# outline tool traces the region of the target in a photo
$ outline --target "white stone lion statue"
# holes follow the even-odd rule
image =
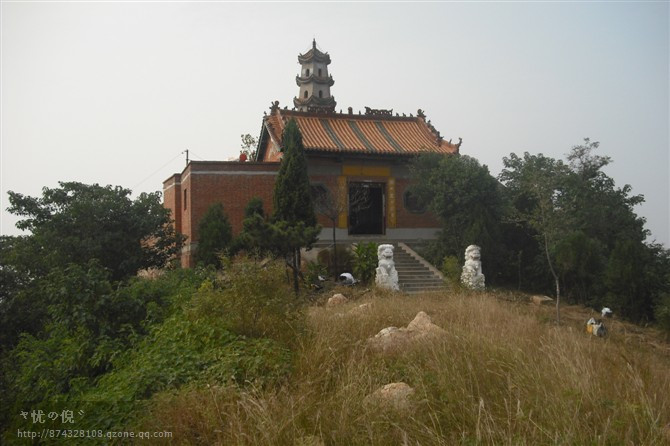
[[[481,260],[481,254],[480,247],[476,245],[471,245],[466,248],[465,255],[465,264],[464,264],[461,276],[461,283],[467,288],[475,290],[481,290],[485,289],[485,277],[482,273]]]
[[[378,246],[378,266],[376,269],[376,275],[375,282],[378,287],[396,291],[399,290],[398,278],[398,274],[395,268],[395,264],[393,258],[394,246],[390,244],[382,244]]]

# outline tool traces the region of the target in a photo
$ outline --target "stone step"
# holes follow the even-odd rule
[[[412,293],[417,293],[427,291],[439,291],[445,289],[445,285],[442,279],[435,274],[426,266],[416,258],[408,253],[401,246],[396,246],[394,253],[394,258],[396,270],[398,274],[400,288],[405,292]]]
[[[423,275],[425,276],[400,276],[398,277],[404,281],[433,281],[437,283],[443,283],[443,280],[433,275],[434,276],[427,276]]]
[[[427,280],[406,280],[401,283],[414,286],[415,285],[417,285],[426,284],[442,286],[446,284],[442,281],[438,279],[429,279]]]

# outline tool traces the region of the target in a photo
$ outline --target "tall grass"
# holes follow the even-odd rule
[[[329,445],[452,444],[663,444],[669,442],[666,425],[670,422],[670,359],[667,353],[642,349],[625,342],[624,335],[614,333],[605,340],[586,335],[580,325],[557,327],[546,322],[530,305],[501,302],[488,295],[449,294],[429,294],[418,296],[370,297],[371,307],[360,311],[351,311],[364,301],[356,301],[337,308],[311,307],[308,332],[300,338],[291,379],[275,388],[258,389],[212,384],[208,387],[189,387],[175,393],[164,393],[153,399],[151,412],[139,422],[143,430],[170,430],[180,444],[264,445],[323,444]],[[421,309],[448,332],[443,338],[429,340],[390,355],[374,353],[366,347],[366,340],[386,326],[406,326]],[[366,403],[365,397],[386,383],[402,381],[415,388],[413,410],[405,412]]]

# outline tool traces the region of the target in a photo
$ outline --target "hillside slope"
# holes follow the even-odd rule
[[[584,325],[590,311],[576,307],[563,308],[564,325],[555,327],[552,307],[536,307],[523,301],[510,302],[490,294],[478,295],[459,294],[379,295],[371,292],[338,307],[314,306],[308,310],[309,331],[299,335],[293,368],[281,386],[265,386],[249,383],[245,388],[217,383],[189,386],[154,396],[147,414],[136,423],[144,430],[170,431],[180,444],[316,445],[465,444],[670,444],[670,347],[652,331],[613,320],[609,322],[610,334],[604,339],[585,334]],[[387,326],[405,327],[420,310],[426,312],[434,323],[446,330],[444,335],[422,339],[384,353],[371,349],[367,340]],[[406,408],[381,403],[368,397],[381,387],[394,382],[403,382],[415,389]]]

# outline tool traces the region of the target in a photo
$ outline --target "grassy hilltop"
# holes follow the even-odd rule
[[[153,408],[140,422],[144,430],[172,430],[176,439],[186,444],[245,444],[252,445],[301,444],[445,444],[670,444],[670,347],[651,331],[614,320],[609,321],[610,336],[602,339],[585,334],[584,323],[592,314],[582,307],[566,307],[563,326],[554,326],[552,308],[505,300],[494,294],[377,295],[372,291],[339,307],[313,306],[307,311],[307,328],[297,340],[293,369],[277,387],[220,385],[192,386],[154,396]],[[420,342],[389,355],[376,354],[366,347],[366,340],[387,326],[406,326],[420,310],[425,312],[448,333],[441,338]],[[367,403],[366,396],[385,384],[402,381],[415,388],[411,410],[400,410]],[[355,309],[363,303],[372,304],[360,312]]]
[[[392,294],[356,287],[331,290],[320,295],[296,296],[286,278],[284,263],[238,259],[219,270],[174,270],[152,279],[137,279],[109,295],[117,305],[148,301],[146,318],[125,336],[89,338],[58,326],[41,338],[26,335],[3,361],[2,444],[26,444],[16,432],[34,430],[34,423],[20,416],[21,410],[41,410],[46,414],[63,409],[76,409],[76,424],[64,427],[56,418],[39,427],[95,432],[169,432],[171,437],[143,439],[140,444],[272,445],[509,444],[670,444],[670,345],[657,330],[608,319],[609,336],[600,339],[585,333],[585,322],[594,312],[583,307],[562,306],[563,324],[556,326],[553,306],[534,306],[526,295],[498,292],[475,294],[448,291],[418,295]],[[437,336],[422,338],[383,352],[367,341],[388,326],[406,327],[423,310],[441,330]],[[398,407],[370,396],[384,385],[401,382],[414,389],[406,405]],[[59,438],[43,444],[125,444],[133,440]],[[337,291],[346,294],[350,302],[328,307],[324,302]]]

